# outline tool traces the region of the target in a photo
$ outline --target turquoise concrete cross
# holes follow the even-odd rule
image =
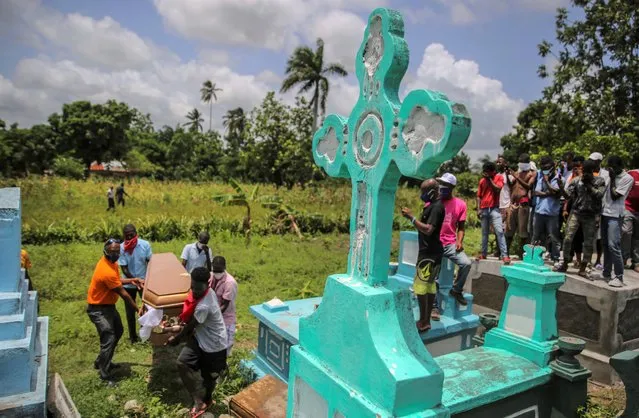
[[[411,91],[401,104],[398,94],[399,86],[408,66],[409,55],[404,36],[404,24],[399,12],[387,9],[377,9],[371,15],[356,60],[356,72],[360,87],[359,99],[348,118],[332,114],[328,116],[313,138],[313,155],[316,163],[332,177],[350,177],[353,183],[350,229],[351,238],[348,267],[348,274],[371,285],[382,285],[387,279],[396,188],[401,175],[422,179],[431,176],[443,162],[452,158],[467,141],[471,128],[471,120],[464,105],[452,102],[442,93],[426,90]]]

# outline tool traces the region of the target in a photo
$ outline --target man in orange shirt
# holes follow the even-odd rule
[[[96,327],[100,340],[100,351],[94,363],[94,367],[99,371],[101,379],[112,385],[111,373],[116,366],[112,362],[115,349],[123,333],[123,327],[121,319],[116,307],[119,295],[141,315],[143,308],[138,309],[136,303],[124,289],[122,284],[133,284],[141,288],[142,282],[137,278],[121,279],[117,262],[120,255],[120,242],[114,239],[109,239],[104,245],[103,256],[97,264],[89,287],[87,299],[87,314]]]

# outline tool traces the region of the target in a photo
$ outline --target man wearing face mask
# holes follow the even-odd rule
[[[209,272],[212,270],[211,261],[214,255],[208,245],[210,238],[208,231],[201,231],[198,236],[198,241],[195,243],[185,245],[183,249],[181,257],[183,265],[189,273],[198,267],[203,267],[207,268]]]
[[[113,386],[111,374],[116,367],[112,362],[115,349],[123,333],[122,321],[116,307],[119,295],[134,311],[138,310],[136,303],[122,286],[124,284],[130,284],[142,288],[142,282],[137,279],[120,279],[117,262],[120,256],[120,245],[117,240],[109,239],[103,246],[103,255],[97,264],[92,277],[87,297],[87,313],[90,319],[94,323],[100,339],[100,351],[94,363],[94,367],[99,370],[100,378]],[[139,315],[144,308],[140,308]]]
[[[491,224],[494,229],[502,259],[505,264],[510,264],[510,259],[504,234],[501,214],[499,211],[499,197],[501,189],[503,186],[503,180],[501,176],[497,176],[495,163],[491,162],[487,162],[483,164],[482,177],[480,180],[477,195],[477,208],[478,216],[481,220],[482,232],[482,238],[481,253],[478,259],[482,260],[487,258],[488,250],[488,241]]]
[[[215,292],[221,310],[226,328],[228,341],[227,344],[227,358],[231,354],[236,328],[236,300],[238,292],[238,285],[235,279],[226,270],[226,261],[224,257],[220,256],[215,256],[212,261],[212,269],[213,271],[210,286]]]
[[[550,236],[552,245],[550,253],[554,263],[559,262],[560,251],[559,224],[558,220],[561,213],[561,206],[560,197],[562,193],[563,186],[562,181],[551,157],[546,156],[541,159],[541,171],[538,175],[534,193],[536,200],[534,214],[535,218],[534,223],[533,243],[537,245],[543,241],[545,242],[545,237]]]
[[[209,287],[210,271],[203,267],[196,267],[191,273],[191,289],[184,303],[182,312],[179,317],[182,325],[178,335],[169,337],[167,345],[175,346],[185,339],[188,341],[178,356],[177,365],[180,376],[194,403],[191,413],[192,418],[201,416],[212,403],[212,394],[215,387],[217,378],[227,367],[227,336],[222,314],[217,299]],[[202,379],[201,381],[193,374],[199,371]]]
[[[129,279],[136,278],[144,282],[146,275],[147,267],[152,255],[151,247],[149,242],[138,237],[135,226],[131,224],[126,224],[123,229],[124,243],[121,247],[121,253],[118,261],[124,276]],[[135,316],[135,310],[131,309],[130,305],[125,303],[126,314],[129,336],[131,343],[135,343],[140,341],[136,331],[137,322]],[[136,286],[129,284],[122,285],[134,301],[136,301],[137,294],[142,292]]]
[[[589,278],[587,267],[592,258],[596,225],[596,217],[601,213],[602,201],[605,191],[605,182],[604,178],[593,176],[596,165],[591,159],[583,163],[582,176],[574,177],[566,187],[567,198],[572,201],[571,210],[567,222],[563,247],[563,261],[555,265],[554,271],[561,272],[566,272],[570,261],[573,243],[577,230],[581,227],[585,239],[583,245],[583,256],[578,274],[583,277]]]
[[[443,256],[448,259],[458,267],[458,271],[453,283],[453,287],[450,293],[460,305],[466,306],[467,302],[464,297],[463,292],[464,287],[472,266],[472,262],[464,251],[463,241],[465,236],[465,223],[467,216],[467,206],[465,201],[453,196],[453,192],[457,182],[456,177],[450,173],[444,173],[441,177],[437,178],[439,185],[440,198],[444,207],[445,215],[440,235],[440,240],[444,248],[443,252]]]
[[[624,286],[623,278],[624,270],[624,263],[621,245],[621,234],[624,212],[625,200],[634,184],[634,179],[624,170],[622,158],[613,155],[608,157],[608,166],[609,176],[606,180],[606,191],[604,195],[601,222],[601,234],[602,238],[604,262],[603,269],[603,276],[604,280],[608,280],[611,287],[619,287]],[[614,266],[614,279],[612,279],[613,268]]]
[[[528,228],[530,213],[530,193],[537,173],[532,169],[529,154],[521,154],[519,158],[518,171],[514,175],[515,181],[512,185],[511,190],[511,204],[508,210],[508,214],[505,234],[507,242],[507,247],[512,251],[512,243],[516,233],[519,235],[522,245],[528,242]],[[516,252],[521,253],[522,248],[518,248]]]
[[[413,284],[413,290],[418,300],[420,315],[416,325],[419,332],[426,332],[431,329],[431,316],[436,296],[436,280],[441,264],[443,253],[443,248],[440,238],[440,234],[445,214],[444,208],[438,197],[438,183],[431,178],[422,182],[420,199],[425,203],[420,220],[414,217],[410,209],[405,207],[400,210],[405,218],[409,219],[418,231],[418,253],[416,265],[416,273]]]

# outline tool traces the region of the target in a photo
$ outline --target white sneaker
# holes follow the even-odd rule
[[[620,280],[616,278],[608,282],[608,284],[609,286],[617,288],[625,286],[624,285],[624,283]]]

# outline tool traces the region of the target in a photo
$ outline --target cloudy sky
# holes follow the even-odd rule
[[[554,39],[554,9],[567,4],[568,0],[107,0],[0,0],[0,119],[26,126],[45,121],[48,115],[60,110],[62,103],[80,99],[101,102],[111,98],[124,101],[151,115],[157,126],[181,122],[190,109],[197,107],[208,117],[208,107],[199,101],[199,89],[203,80],[210,79],[223,89],[213,107],[213,126],[220,128],[223,114],[230,108],[241,106],[248,110],[260,102],[269,90],[279,90],[288,55],[299,43],[314,45],[318,36],[325,40],[327,60],[341,63],[351,72],[354,68],[354,56],[361,42],[366,21],[373,8],[384,6],[401,10],[404,16],[406,37],[411,53],[409,70],[402,85],[402,98],[410,89],[421,88],[443,91],[450,99],[467,104],[473,119],[473,132],[465,149],[474,158],[497,152],[499,138],[510,130],[519,111],[529,102],[539,97],[544,82],[536,77],[536,68],[542,62],[536,53],[536,45],[543,39]],[[358,88],[355,77],[332,80],[328,111],[348,115],[357,98]],[[293,101],[292,95],[285,95],[284,100]]]

